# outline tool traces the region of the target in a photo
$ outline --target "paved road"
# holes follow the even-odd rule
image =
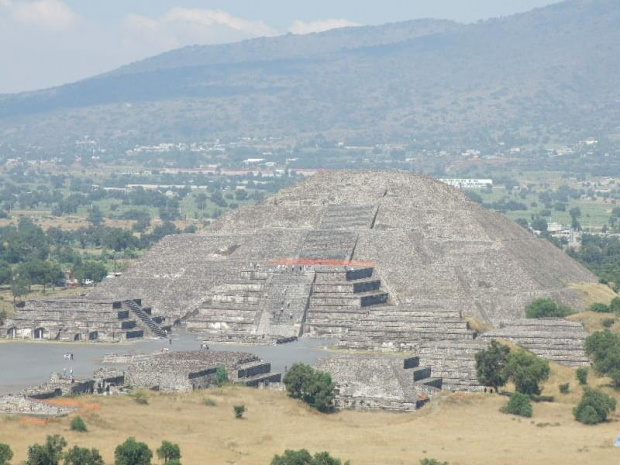
[[[107,344],[23,342],[0,343],[0,394],[16,392],[26,387],[41,384],[47,381],[52,372],[62,373],[64,368],[68,373],[71,368],[75,377],[91,377],[94,370],[101,366],[101,359],[105,354],[134,352],[139,353],[150,353],[166,347],[173,351],[188,350],[199,350],[201,339],[192,334],[181,332],[175,332],[171,345],[168,340],[150,340],[127,344]],[[303,339],[293,343],[276,346],[242,346],[223,344],[210,344],[210,350],[240,351],[251,352],[271,363],[274,371],[283,372],[285,367],[289,367],[296,362],[313,363],[324,354],[323,348],[334,342],[329,340]],[[70,361],[63,359],[65,353],[74,353],[74,360]]]

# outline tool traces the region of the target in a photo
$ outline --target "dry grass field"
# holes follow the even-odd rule
[[[611,288],[603,284],[587,283],[574,283],[570,287],[580,292],[588,306],[594,303],[600,303],[609,304],[614,298],[619,296]]]
[[[182,395],[149,394],[149,405],[139,405],[129,397],[90,397],[67,400],[84,404],[80,413],[89,427],[89,433],[70,432],[69,424],[73,416],[45,423],[0,417],[0,442],[8,442],[16,453],[15,464],[24,459],[28,444],[43,442],[47,434],[62,434],[70,444],[100,449],[107,463],[112,463],[114,447],[130,435],[148,443],[153,450],[165,439],[181,444],[184,465],[238,464],[248,465],[269,464],[274,454],[290,449],[306,448],[312,451],[328,450],[336,457],[351,460],[352,465],[402,464],[417,465],[424,456],[447,461],[452,465],[614,465],[620,463],[620,449],[613,447],[615,437],[620,433],[620,422],[617,417],[606,424],[591,427],[578,424],[572,417],[572,406],[582,391],[572,382],[573,393],[558,397],[558,403],[534,404],[534,418],[526,419],[500,413],[499,408],[506,403],[506,397],[487,394],[444,394],[421,411],[409,414],[378,412],[343,412],[331,415],[317,414],[280,392],[233,387]],[[555,368],[544,394],[557,394],[557,383],[575,379],[573,370]],[[246,404],[246,419],[234,419],[233,405]],[[207,397],[218,404],[210,407],[203,403]]]

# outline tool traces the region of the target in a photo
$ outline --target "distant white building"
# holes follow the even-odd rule
[[[462,189],[484,189],[493,187],[493,180],[489,179],[438,179],[442,182],[451,186],[456,187]]]

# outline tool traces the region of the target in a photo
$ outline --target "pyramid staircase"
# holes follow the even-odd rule
[[[167,335],[166,331],[164,331],[156,321],[154,321],[150,314],[145,311],[138,302],[132,300],[124,302],[124,303],[139,320],[145,328],[147,332],[154,336],[159,337],[166,337]]]

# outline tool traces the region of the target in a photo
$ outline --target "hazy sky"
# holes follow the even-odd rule
[[[113,69],[121,65],[168,50],[191,44],[211,44],[290,32],[300,34],[359,24],[376,24],[428,17],[468,22],[525,11],[557,2],[560,0],[0,0],[0,93],[15,92],[52,86],[73,81]]]

